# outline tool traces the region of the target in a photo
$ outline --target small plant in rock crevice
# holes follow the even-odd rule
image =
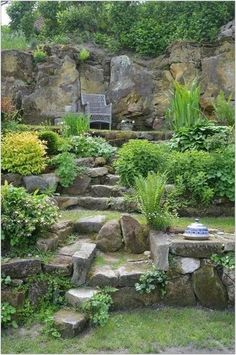
[[[111,293],[116,291],[116,289],[111,287],[106,287],[102,289],[101,289],[88,301],[83,304],[82,307],[83,312],[85,312],[86,316],[90,319],[91,323],[96,326],[103,326],[107,323],[109,316],[109,310],[112,303],[113,303],[112,298],[110,294]]]
[[[16,313],[16,308],[11,305],[7,302],[3,302],[1,305],[1,324],[3,328],[10,326],[12,326],[15,328],[17,328],[17,324],[15,320],[13,320],[13,317]]]
[[[215,265],[220,267],[224,267],[228,269],[234,269],[235,267],[235,256],[234,252],[228,252],[230,253],[220,254],[213,254],[210,259]]]
[[[139,282],[135,284],[135,288],[137,292],[143,294],[147,293],[148,294],[152,292],[157,288],[160,289],[161,295],[162,298],[166,293],[165,289],[167,277],[165,272],[160,270],[157,270],[154,266],[153,268],[142,275],[140,277]]]

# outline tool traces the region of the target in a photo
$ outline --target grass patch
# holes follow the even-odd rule
[[[39,335],[28,336],[26,342],[24,336],[20,335],[18,330],[14,330],[11,336],[2,335],[2,353],[47,353],[68,354],[108,352],[112,351],[117,353],[124,351],[131,353],[158,353],[169,347],[183,347],[190,346],[194,349],[221,350],[227,347],[233,350],[234,340],[234,313],[206,310],[194,308],[185,308],[181,309],[168,307],[161,309],[142,309],[131,312],[113,313],[110,318],[107,324],[103,327],[93,329],[88,333],[84,335],[70,339],[53,339],[46,336]]]
[[[28,42],[25,37],[22,33],[12,33],[7,26],[3,26],[1,36],[1,45],[2,49],[8,50],[13,49],[17,49],[22,50],[27,49],[28,45]]]
[[[104,215],[108,218],[106,220],[119,219],[122,213],[114,211],[80,210],[68,210],[66,211],[61,211],[61,215],[63,220],[69,219],[72,220],[76,220],[80,218],[85,217],[100,215]],[[228,233],[234,233],[235,227],[235,221],[234,217],[205,217],[200,219],[201,222],[210,228],[218,229]],[[185,228],[190,224],[194,222],[194,218],[188,217],[182,217],[174,220],[173,226],[176,227]],[[133,213],[132,216],[138,220],[142,224],[146,223],[145,217],[143,215]]]

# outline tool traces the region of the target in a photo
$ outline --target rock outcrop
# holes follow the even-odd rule
[[[120,128],[121,119],[131,119],[135,121],[134,129],[152,129],[159,130],[163,125],[163,116],[168,106],[173,79],[182,82],[190,82],[196,77],[200,78],[201,92],[201,106],[208,115],[212,115],[214,99],[222,89],[228,97],[232,93],[232,101],[234,97],[234,43],[233,36],[222,35],[219,41],[209,44],[201,44],[193,42],[176,42],[169,46],[164,54],[154,59],[141,59],[131,55],[119,55],[111,57],[105,51],[90,45],[86,46],[90,51],[90,57],[85,63],[78,60],[79,46],[54,46],[46,48],[48,55],[45,62],[34,65],[32,54],[16,50],[3,50],[2,55],[2,96],[10,96],[16,103],[18,108],[22,108],[24,113],[24,121],[32,123],[44,122],[46,118],[53,119],[62,115],[66,105],[72,105],[74,110],[80,109],[80,92],[106,94],[107,101],[112,103],[113,128]],[[230,24],[222,33],[234,32],[234,24]]]

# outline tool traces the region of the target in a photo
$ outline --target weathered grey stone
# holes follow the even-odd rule
[[[94,216],[82,218],[75,222],[75,230],[80,233],[95,233],[100,231],[106,220],[106,216],[102,215],[96,215],[98,216]]]
[[[75,195],[75,196],[79,195],[83,195],[87,190],[90,184],[91,180],[91,179],[88,175],[84,174],[86,175],[81,175],[76,177],[73,183],[73,184],[66,188],[63,188],[63,194],[70,195]]]
[[[230,305],[231,304],[234,304],[235,302],[235,286],[228,286],[227,288],[227,292],[229,300]]]
[[[13,306],[13,307],[18,308],[22,306],[23,306],[25,299],[25,292],[23,291],[18,291],[13,288],[7,288],[1,290],[1,302],[6,302]]]
[[[197,297],[202,305],[210,308],[223,309],[227,307],[227,296],[226,291],[216,271],[213,266],[209,265],[205,265],[193,273],[193,285],[194,291]]]
[[[200,266],[200,261],[199,259],[191,258],[185,258],[177,257],[173,260],[175,261],[175,266],[179,271],[181,274],[185,274],[192,273],[197,270]]]
[[[2,263],[1,268],[1,272],[4,274],[13,278],[19,279],[34,275],[40,273],[42,270],[41,265],[41,261],[37,259],[31,259],[33,258],[29,259],[13,259],[8,262],[4,263]]]
[[[106,159],[103,157],[97,157],[96,159],[95,157],[94,166],[96,167],[100,166],[104,166],[106,163]]]
[[[51,233],[52,235],[52,237],[46,238],[48,239],[42,238],[38,239],[36,243],[37,248],[40,250],[45,252],[50,251],[54,251],[58,247],[59,239],[57,235],[53,233]]]
[[[32,54],[17,50],[3,50],[2,53],[1,63],[2,67],[2,77],[14,77],[15,79],[19,79],[24,81],[26,82],[32,80],[33,66],[33,58]]]
[[[113,186],[117,184],[118,184],[119,180],[120,180],[120,176],[118,175],[108,174],[106,177],[106,182],[108,185],[112,185]]]
[[[121,267],[116,271],[118,271],[119,279],[119,286],[122,287],[127,286],[131,287],[135,285],[139,280],[140,276],[142,275],[149,270],[151,266],[150,263],[140,262],[142,263],[136,262],[138,263],[130,263],[130,265],[126,265]]]
[[[194,240],[186,240],[182,238],[184,237],[179,236],[177,237],[171,237],[170,253],[177,255],[186,257],[199,258],[205,258],[210,257],[212,254],[217,253],[215,254],[221,253],[224,249],[224,241],[213,237],[211,239],[202,241]]]
[[[30,284],[28,296],[31,303],[34,306],[38,305],[44,296],[47,294],[48,290],[48,283],[47,281],[39,280],[40,281],[36,281]]]
[[[90,286],[97,286],[101,287],[108,286],[117,287],[118,285],[118,276],[117,272],[112,269],[109,265],[106,265],[102,266],[96,266],[95,269],[92,270],[90,274],[89,283]]]
[[[8,173],[6,174],[1,174],[1,183],[3,186],[6,180],[9,184],[11,184],[16,187],[18,187],[22,185],[22,175],[13,173]]]
[[[126,190],[125,188],[111,186],[109,185],[92,185],[91,188],[92,195],[96,197],[118,197],[123,195]]]
[[[95,257],[96,251],[96,244],[83,242],[81,244],[80,250],[75,252],[73,255],[72,259],[73,265],[73,270],[72,281],[75,285],[79,286],[85,283],[87,275],[94,257]]]
[[[113,221],[108,221],[101,229],[98,234],[96,238],[96,241],[97,247],[103,251],[107,252],[109,251],[113,252],[117,251],[121,249],[123,245],[122,238],[121,229],[119,221],[115,220],[111,220]]]
[[[68,220],[69,221],[63,221],[56,223],[52,226],[51,226],[50,230],[58,235],[60,241],[64,241],[66,238],[72,234],[74,230],[74,226],[73,222]]]
[[[114,198],[110,198],[109,203],[110,209],[119,211],[128,212],[137,212],[138,210],[137,203],[134,201],[128,201],[123,197],[118,197]]]
[[[27,191],[29,192],[33,192],[37,190],[40,190],[38,191],[43,192],[48,189],[53,189],[55,192],[59,180],[54,173],[49,173],[51,174],[44,174],[36,176],[37,175],[31,175],[23,177],[23,181]]]
[[[62,209],[66,209],[66,208],[78,205],[79,198],[78,197],[64,196],[55,196],[55,201],[56,199],[59,208]]]
[[[136,254],[142,253],[147,249],[147,245],[148,233],[139,222],[129,215],[122,215],[120,219],[121,228],[126,250],[132,253],[138,253]]]
[[[223,269],[222,280],[223,283],[226,287],[229,300],[230,303],[233,304],[235,303],[235,269],[229,269],[224,267]]]
[[[71,256],[59,255],[57,255],[51,260],[43,265],[43,271],[47,273],[52,273],[59,274],[63,276],[71,276],[72,274],[72,260]]]
[[[59,255],[69,256],[72,257],[74,253],[80,250],[82,243],[80,240],[77,241],[71,244],[65,246],[59,249],[58,252]]]
[[[186,276],[175,278],[171,280],[167,281],[165,289],[166,293],[164,296],[163,302],[166,304],[170,305],[181,306],[192,306],[196,305],[196,300],[191,283],[188,276],[186,274]]]
[[[94,165],[94,158],[90,157],[86,158],[79,158],[75,159],[75,161],[77,165],[78,166],[93,167]]]
[[[108,169],[105,167],[98,167],[94,168],[89,168],[87,169],[87,173],[89,176],[95,178],[93,177],[98,177],[103,176],[108,174]]]
[[[161,303],[161,299],[159,290],[157,289],[153,292],[149,294],[141,294],[136,291],[134,287],[121,287],[115,292],[111,294],[113,301],[112,308],[113,310],[132,309],[145,306],[154,305]]]
[[[109,209],[109,198],[103,197],[98,198],[87,196],[86,197],[82,197],[78,198],[78,200],[77,204],[81,207],[88,209],[95,210],[93,209],[100,210],[105,210]]]
[[[168,258],[169,254],[169,250],[170,242],[169,242],[167,234],[160,232],[155,231],[151,230],[149,234],[150,245],[151,255],[153,259],[154,265],[155,265],[157,269],[166,271],[167,269],[168,271],[169,263]]]
[[[88,320],[85,318],[84,314],[67,309],[62,309],[55,313],[53,318],[55,327],[61,334],[64,338],[68,338],[76,336],[84,330],[88,324]]]
[[[70,289],[70,290],[66,292],[65,297],[66,301],[71,305],[75,307],[80,306],[85,302],[91,299],[98,291],[98,290],[94,288],[90,288],[86,287],[88,288],[82,288]]]

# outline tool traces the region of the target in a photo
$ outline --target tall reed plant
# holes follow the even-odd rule
[[[63,118],[63,134],[65,137],[76,136],[86,133],[89,130],[90,126],[90,117],[82,114],[71,113],[67,113]]]
[[[148,224],[152,227],[158,230],[166,230],[171,224],[172,220],[172,216],[168,210],[167,206],[164,201],[165,186],[167,181],[167,176],[164,174],[149,172],[146,178],[142,176],[135,177],[135,187],[136,199],[138,203],[139,208],[146,218]]]
[[[228,100],[225,96],[224,92],[220,91],[219,95],[216,97],[214,105],[214,109],[216,118],[219,123],[225,124],[230,126],[234,126],[235,122],[235,110],[231,102],[232,96],[231,94],[228,98]]]
[[[190,128],[204,120],[204,117],[200,110],[199,101],[200,103],[200,88],[195,79],[191,84],[185,85],[179,83],[175,81],[173,91],[171,91],[172,98],[170,103],[170,107],[168,109],[166,113],[166,117],[170,123],[171,127],[174,131],[178,131],[179,129],[184,127],[186,128]]]

